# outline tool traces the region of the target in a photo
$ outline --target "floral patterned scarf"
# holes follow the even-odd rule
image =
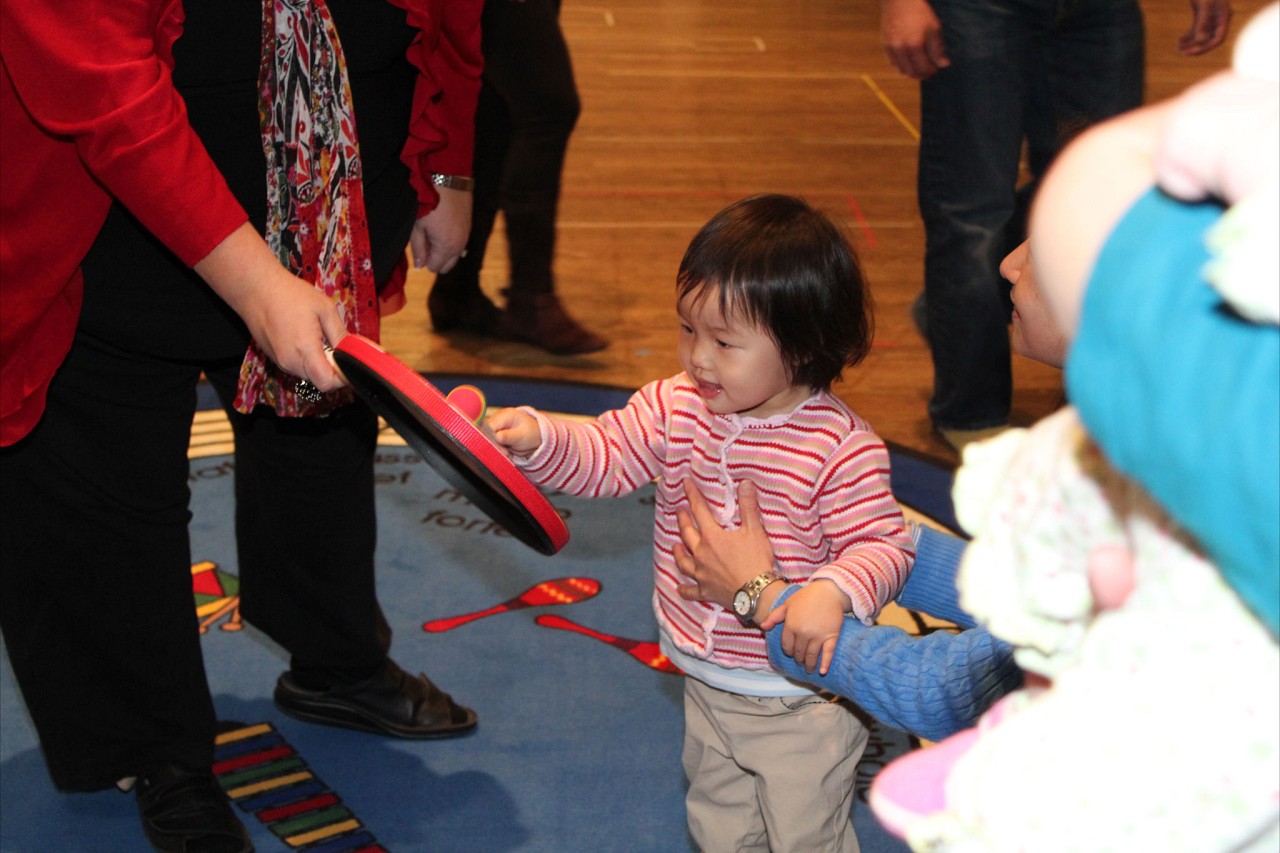
[[[259,78],[259,111],[268,186],[267,242],[282,264],[334,300],[350,331],[378,339],[378,312],[352,100],[345,62],[334,24],[324,0],[264,0],[261,68]],[[298,378],[279,369],[252,340],[242,365],[235,408],[247,413],[260,403],[272,406],[280,416],[323,415],[352,400],[349,388],[322,396],[317,402],[307,402],[294,391]]]

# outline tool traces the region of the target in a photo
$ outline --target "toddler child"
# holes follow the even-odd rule
[[[686,674],[684,766],[689,779],[687,814],[691,834],[701,850],[856,851],[851,815],[856,768],[868,734],[846,703],[772,671],[763,634],[750,620],[788,584],[802,587],[786,601],[787,650],[798,659],[830,657],[846,612],[869,624],[905,582],[915,551],[890,488],[888,454],[871,427],[830,390],[845,368],[859,362],[869,350],[872,327],[869,298],[855,254],[835,224],[798,198],[763,194],[738,201],[717,214],[693,237],[677,275],[678,353],[683,373],[645,386],[622,408],[585,423],[554,419],[528,408],[497,410],[487,422],[497,441],[537,484],[582,496],[621,496],[656,479],[653,601],[663,650]],[[673,557],[686,478],[693,481],[723,526],[738,523],[737,484],[752,480],[776,560],[774,567],[743,585],[731,611],[716,604],[685,600],[677,590],[686,580]]]
[[[955,634],[943,630],[917,637],[891,625],[865,626],[847,617],[833,653],[825,656],[822,667],[787,656],[782,647],[784,603],[793,590],[784,590],[773,600],[774,610],[759,609],[756,621],[766,633],[771,663],[779,672],[850,699],[880,722],[937,741],[973,725],[994,702],[1023,683],[1022,672],[1013,660],[1013,647],[976,624],[957,599],[956,571],[967,546],[965,540],[922,525],[910,526],[916,552],[911,574],[896,600],[899,605],[951,621],[965,630]],[[774,556],[761,526],[752,484],[747,481],[739,491],[740,527],[730,532],[717,526],[699,492],[689,489],[689,509],[679,511],[682,544],[675,548],[676,565],[691,580],[679,590],[688,599],[718,602],[728,606],[740,584],[772,565]],[[1013,304],[1011,346],[1019,355],[1061,368],[1066,356],[1066,339],[1047,306],[1032,264],[1029,241],[1024,241],[1003,259],[999,271],[1010,284]]]

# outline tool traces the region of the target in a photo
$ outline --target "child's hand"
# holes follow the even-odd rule
[[[485,426],[497,445],[513,456],[526,457],[535,452],[541,445],[541,436],[537,420],[526,412],[513,408],[500,408],[490,412],[485,421]]]
[[[851,604],[847,596],[832,581],[820,579],[799,590],[772,611],[761,627],[767,631],[780,621],[785,622],[781,646],[783,651],[811,672],[818,666],[819,674],[826,675],[831,665],[837,641],[846,611]]]

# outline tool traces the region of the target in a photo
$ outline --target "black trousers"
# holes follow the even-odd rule
[[[211,762],[215,719],[201,654],[190,572],[188,447],[199,376],[205,370],[225,402],[231,402],[246,336],[243,328],[198,281],[180,297],[160,297],[139,275],[126,287],[123,274],[106,283],[90,258],[85,309],[72,350],[50,388],[46,414],[30,436],[0,453],[0,626],[18,683],[38,733],[52,780],[62,790],[95,790],[162,760],[179,760],[197,768]],[[326,418],[282,419],[261,408],[250,415],[230,413],[235,439],[236,524],[242,616],[286,649],[295,666],[361,669],[375,667],[386,657],[391,635],[376,599],[373,562],[376,530],[372,469],[378,421],[370,409],[357,402]],[[148,265],[135,255],[129,275]]]
[[[524,293],[550,293],[553,289],[553,266],[559,196],[566,149],[581,109],[568,48],[559,25],[560,0],[486,0],[482,21],[482,45],[485,64],[476,115],[473,216],[467,254],[455,268],[454,278],[476,280],[500,209],[507,235],[511,289]]]

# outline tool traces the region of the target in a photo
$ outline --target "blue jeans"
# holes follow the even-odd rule
[[[926,234],[925,283],[926,329],[934,365],[934,388],[928,411],[937,428],[978,429],[1007,423],[1012,386],[1007,326],[1010,314],[1009,289],[997,272],[1001,258],[1023,238],[1026,190],[1018,193],[1019,159],[1026,142],[1033,178],[1043,172],[1066,135],[1142,104],[1144,79],[1144,26],[1136,0],[933,0],[952,65],[921,84],[921,137],[917,194]]]

